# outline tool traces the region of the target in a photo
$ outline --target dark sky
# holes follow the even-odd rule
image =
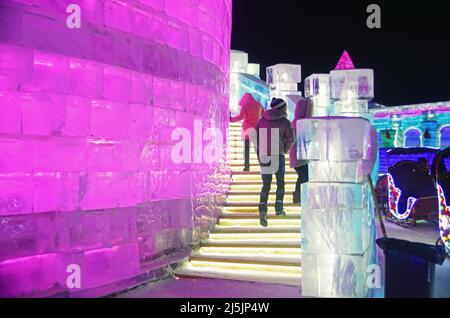
[[[343,50],[347,48],[357,68],[373,68],[375,72],[375,101],[388,106],[443,101],[450,101],[450,0],[407,1],[401,0],[366,1],[362,0],[326,0],[233,0],[233,20],[232,49],[242,50],[248,52],[250,62],[261,64],[262,75],[265,79],[265,67],[279,63],[302,64],[304,78],[313,73],[327,73],[334,68]],[[381,6],[381,30],[367,29],[366,20],[369,15],[365,10],[370,3],[375,3]]]

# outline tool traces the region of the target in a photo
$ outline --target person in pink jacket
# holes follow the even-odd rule
[[[240,113],[237,117],[232,117],[230,121],[233,122],[238,122],[243,120],[242,127],[242,138],[244,141],[245,152],[244,156],[245,160],[244,165],[244,171],[250,171],[250,129],[254,129],[257,124],[261,118],[263,112],[263,108],[261,104],[253,98],[253,96],[249,93],[245,93],[241,100],[239,104],[241,107]]]
[[[296,184],[295,191],[293,194],[293,204],[301,204],[301,184],[308,182],[308,166],[306,161],[300,160],[297,159],[297,145],[296,141],[297,137],[297,121],[304,118],[310,117],[311,111],[311,105],[309,101],[303,98],[301,98],[297,103],[294,112],[294,119],[292,123],[293,125],[295,136],[295,143],[292,147],[290,151],[290,167],[294,169],[297,172],[298,176]]]

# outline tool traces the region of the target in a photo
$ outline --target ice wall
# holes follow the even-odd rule
[[[78,291],[67,286],[69,264],[81,268],[81,289],[92,288],[126,279],[140,274],[147,263],[165,251],[195,243],[202,232],[209,230],[218,214],[229,173],[221,160],[216,163],[174,163],[170,154],[175,142],[170,135],[175,128],[185,128],[193,134],[195,119],[201,123],[196,136],[192,136],[192,154],[201,152],[209,142],[202,135],[208,128],[215,127],[224,132],[228,124],[228,107],[231,19],[231,0],[56,0],[3,0],[0,4],[0,157],[0,296],[17,296],[44,292]],[[69,3],[80,6],[81,27],[70,29],[67,24]]]

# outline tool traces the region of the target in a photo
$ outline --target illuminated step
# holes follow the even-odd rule
[[[227,227],[249,227],[260,226],[259,222],[252,220],[240,219],[242,220],[236,219],[229,219],[223,218],[218,221],[218,226]],[[291,226],[300,227],[300,220],[287,220],[279,219],[273,221],[270,226],[273,227]]]
[[[243,174],[244,169],[244,165],[240,165],[238,166],[231,166],[231,170],[232,174]],[[252,166],[254,167],[250,167],[250,173],[254,173],[259,174],[261,173],[261,170],[259,166]],[[286,168],[285,176],[287,174],[293,174],[297,175],[298,174],[294,170],[287,167]]]
[[[255,175],[260,176],[260,172],[258,171],[252,171],[248,172],[240,171],[235,171],[237,172],[233,173],[233,176],[242,175]],[[297,176],[297,174],[294,170],[288,169],[287,168],[285,172],[285,176],[288,175],[292,175]]]
[[[191,260],[175,271],[175,275],[212,278],[234,280],[269,283],[290,285],[295,286],[300,286],[301,282],[301,266],[295,266],[268,265],[258,264],[233,263],[229,262],[216,262],[196,260]]]
[[[260,224],[258,219],[221,219],[218,225],[215,226],[213,233],[300,233],[301,227],[301,221],[296,219],[284,219],[277,218],[270,220],[268,227],[262,227]]]
[[[260,184],[254,184],[256,185],[242,187],[238,189],[236,185],[232,185],[231,188],[230,192],[228,192],[228,196],[247,195],[259,195],[262,188],[262,183],[258,183]],[[288,195],[292,195],[292,193],[295,189],[295,184],[290,184],[286,185],[285,183],[285,196]],[[272,183],[271,186],[271,190],[270,194],[275,196],[276,190],[276,183]]]
[[[256,201],[239,201],[237,202],[227,201],[225,204],[226,207],[250,207],[255,206],[257,207],[259,203],[259,199]],[[283,205],[285,207],[296,207],[300,208],[298,205],[288,201],[285,201]],[[275,204],[274,200],[270,200],[272,201],[268,201],[268,206],[272,207],[276,205]]]
[[[251,185],[244,185],[236,183],[231,184],[229,195],[231,196],[240,195],[259,195],[263,185],[262,183],[263,182]],[[290,196],[292,199],[292,195],[295,190],[295,184],[285,184],[285,198],[289,198]],[[277,188],[276,183],[272,183],[271,186],[271,190],[270,194],[275,194]]]
[[[250,212],[228,212],[222,211],[220,217],[242,219],[252,219],[259,220],[259,213],[258,211]],[[296,211],[298,212],[291,212],[282,217],[284,219],[301,219],[301,212]],[[281,218],[278,216],[276,216],[275,212],[268,212],[267,216],[268,220],[272,220]]]
[[[211,233],[206,241],[202,243],[202,246],[210,246],[247,247],[301,247],[301,233]]]
[[[244,161],[244,158],[237,159],[233,158],[228,158],[230,159],[226,162],[231,166],[233,166],[242,165]],[[251,167],[258,167],[259,165],[259,163],[257,159],[250,159],[250,163]]]
[[[247,174],[243,173],[237,174],[233,174],[232,178],[232,182],[257,182],[262,184],[261,174],[256,172],[257,173],[253,173]],[[296,182],[298,177],[297,174],[286,174],[285,177],[285,182],[287,181],[292,182]],[[275,178],[277,177],[273,176],[273,180],[277,179]]]
[[[259,202],[260,200],[260,194],[258,193],[259,194],[247,195],[228,195],[227,201],[228,203],[247,202]],[[293,201],[292,200],[292,194],[287,193],[284,197],[285,203],[289,203],[289,200]],[[268,202],[272,202],[276,200],[276,195],[272,193],[269,197]],[[272,187],[275,191],[276,187],[276,186]]]
[[[237,190],[243,190],[243,189],[247,190],[251,187],[253,187],[257,186],[260,191],[260,186],[262,186],[262,181],[259,177],[259,180],[253,180],[255,181],[249,180],[232,180],[232,184],[231,185],[232,187],[236,187]],[[296,184],[296,180],[292,180],[292,181],[285,180],[285,186],[290,185],[294,185]],[[273,178],[272,183],[272,185],[276,185],[276,178]]]
[[[229,195],[250,194],[259,194],[261,190],[262,186],[262,182],[257,184],[251,185],[233,184],[231,185]],[[285,184],[285,189],[286,193],[290,194],[295,191],[295,186],[294,182],[289,184]],[[276,185],[275,181],[274,183],[273,181],[271,189],[273,189],[273,193],[275,193]]]
[[[238,261],[258,263],[266,262],[275,263],[282,263],[300,266],[301,264],[301,248],[273,248],[257,247],[251,248],[243,247],[239,248],[221,247],[202,247],[192,253],[191,259],[212,259],[228,261]]]
[[[258,215],[259,211],[258,210],[258,206],[252,205],[253,206],[231,207],[224,207],[222,213],[232,214],[233,212],[236,215],[240,213],[250,214],[251,213]],[[301,207],[299,206],[285,206],[284,209],[287,215],[299,215],[301,211]],[[269,206],[268,209],[268,214],[275,214],[275,210],[273,206]]]

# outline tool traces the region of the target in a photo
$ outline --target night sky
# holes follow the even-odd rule
[[[232,49],[247,51],[250,62],[261,64],[261,73],[265,80],[265,67],[275,64],[282,63],[301,64],[303,69],[303,79],[313,73],[327,73],[335,67],[343,50],[347,48],[357,68],[373,68],[375,72],[375,102],[389,106],[444,101],[450,101],[450,0],[413,1],[391,0],[382,1],[346,0],[338,1],[298,0],[233,0],[233,20]],[[367,17],[366,8],[371,2],[381,6],[381,30],[369,29],[366,24]]]

